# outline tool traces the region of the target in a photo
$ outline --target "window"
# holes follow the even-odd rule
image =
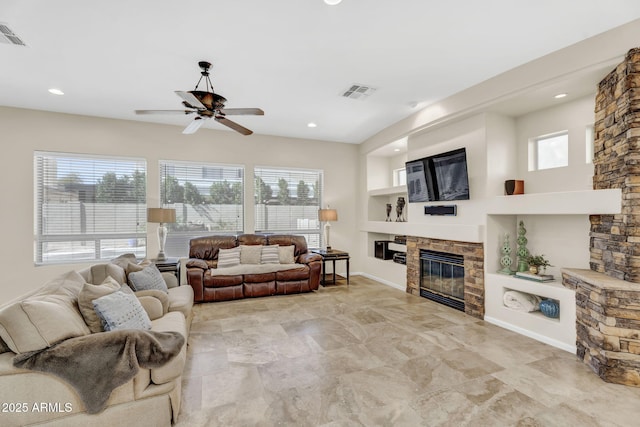
[[[244,167],[235,165],[206,164],[190,162],[160,161],[160,198],[162,206],[176,209],[176,223],[167,225],[169,230],[164,252],[169,256],[179,257],[188,256],[189,239],[209,234],[235,234],[242,233],[244,221]]]
[[[321,247],[321,235],[320,224],[318,220],[318,210],[321,204],[323,173],[319,170],[310,170],[258,167],[254,169],[255,181],[255,232],[286,233],[302,235],[306,238],[309,247]]]
[[[34,152],[35,190],[35,243],[34,260],[36,264],[46,264],[110,259],[125,253],[134,253],[140,257],[146,256],[146,163],[145,159],[108,157],[45,152]]]
[[[399,186],[406,185],[406,168],[400,168],[398,169],[394,169],[393,172],[393,186]]]
[[[529,170],[541,170],[568,166],[568,132],[563,132],[539,137],[533,140],[532,148],[530,146],[530,159]]]
[[[585,141],[586,163],[592,165],[594,156],[594,127],[595,126],[591,125],[586,127],[585,132]]]

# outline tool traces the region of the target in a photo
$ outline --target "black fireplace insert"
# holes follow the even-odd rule
[[[420,295],[424,297],[456,309],[461,311],[465,311],[464,294],[464,257],[459,255],[427,250],[420,250]]]

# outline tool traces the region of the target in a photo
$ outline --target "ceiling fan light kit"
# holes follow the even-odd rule
[[[201,76],[196,85],[193,91],[174,91],[183,100],[182,105],[188,109],[184,110],[136,110],[135,113],[139,115],[148,114],[166,114],[170,113],[185,114],[197,114],[197,117],[183,130],[182,134],[190,134],[194,133],[204,124],[205,120],[212,118],[218,122],[244,135],[251,135],[253,132],[239,124],[226,118],[226,115],[264,115],[264,111],[258,108],[225,108],[225,104],[228,100],[220,95],[215,93],[209,77],[209,70],[211,67],[211,63],[201,60],[198,64],[201,69]],[[205,90],[197,90],[204,77]]]

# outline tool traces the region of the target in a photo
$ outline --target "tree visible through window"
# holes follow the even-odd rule
[[[320,237],[321,235],[319,222],[317,218],[322,199],[322,171],[315,170],[258,167],[254,169],[255,181],[255,232],[284,233],[296,234],[306,236],[308,247],[321,247]]]
[[[144,159],[119,158],[61,153],[35,152],[34,159],[36,206],[34,262],[41,264],[110,259],[125,253],[134,253],[140,257],[146,256],[146,163]]]
[[[169,229],[165,251],[170,256],[188,256],[189,239],[209,234],[237,234],[243,232],[244,216],[244,171],[243,166],[169,161],[160,161],[160,182],[161,204],[165,207],[176,208],[176,223],[167,225]]]

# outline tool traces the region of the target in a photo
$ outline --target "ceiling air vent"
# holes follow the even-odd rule
[[[353,84],[346,90],[342,92],[341,96],[348,98],[364,100],[374,92],[377,89],[370,86],[358,84]]]
[[[26,46],[25,42],[19,37],[10,29],[6,23],[0,22],[0,43],[10,44],[22,46]]]

